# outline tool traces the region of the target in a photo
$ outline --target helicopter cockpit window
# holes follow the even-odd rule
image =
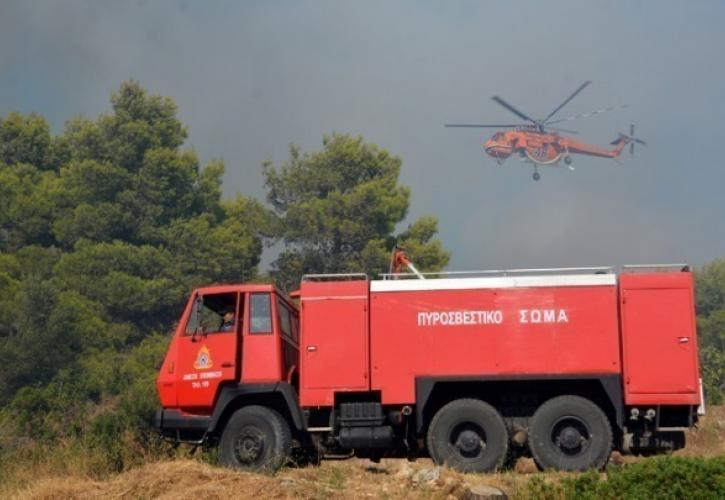
[[[498,132],[494,134],[493,139],[495,140],[499,140],[504,137],[502,136],[505,135],[501,132]]]

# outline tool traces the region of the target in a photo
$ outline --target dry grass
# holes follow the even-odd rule
[[[98,481],[80,476],[53,477],[42,479],[14,493],[14,497],[23,499],[88,498],[170,499],[261,498],[427,498],[432,499],[461,498],[469,486],[480,484],[496,485],[511,494],[523,487],[526,476],[512,472],[499,474],[465,476],[447,469],[437,470],[427,459],[411,464],[403,460],[386,460],[379,464],[372,464],[366,460],[326,461],[320,466],[301,469],[286,469],[273,476],[232,471],[187,459],[148,464],[131,470],[104,481]]]
[[[677,452],[677,455],[699,457],[708,457],[721,456],[725,455],[725,406],[721,405],[707,408],[706,414],[703,418],[702,416],[697,428],[687,433],[687,444],[685,448]]]
[[[52,471],[50,465],[37,464],[36,468],[0,488],[0,495],[26,499],[85,498],[159,498],[163,499],[264,498],[415,498],[436,499],[461,498],[469,487],[481,484],[495,486],[506,492],[510,498],[526,498],[526,484],[531,477],[543,477],[548,481],[557,481],[563,474],[535,472],[530,459],[520,459],[513,471],[481,475],[463,475],[447,469],[437,470],[428,459],[412,463],[402,460],[385,460],[377,465],[366,460],[324,461],[320,467],[288,468],[273,476],[232,471],[189,459],[176,460],[150,463],[104,479],[92,479],[87,464],[69,461],[63,469]],[[687,456],[719,456],[725,454],[725,407],[715,407],[710,409],[700,428],[690,433],[687,448],[676,453]]]

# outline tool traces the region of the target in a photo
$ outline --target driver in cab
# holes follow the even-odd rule
[[[219,328],[219,332],[232,332],[234,329],[234,322],[235,316],[233,308],[229,308],[223,311],[222,323]]]

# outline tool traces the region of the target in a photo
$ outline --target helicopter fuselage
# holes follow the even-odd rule
[[[628,141],[627,138],[621,138],[614,142],[614,149],[607,149],[579,141],[554,133],[522,129],[513,129],[505,131],[498,132],[485,142],[484,149],[488,155],[501,162],[513,154],[518,154],[521,158],[539,165],[553,165],[573,154],[584,155],[607,158],[617,158]]]

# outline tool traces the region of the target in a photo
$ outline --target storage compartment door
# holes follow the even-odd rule
[[[302,300],[303,345],[301,355],[304,359],[301,381],[304,389],[332,389],[340,391],[353,390],[365,390],[369,389],[368,364],[367,312],[367,298],[346,297],[314,297]]]
[[[658,394],[695,393],[698,389],[696,354],[696,342],[692,314],[691,289],[632,289],[624,291],[623,311],[626,375],[627,392],[634,394]]]

